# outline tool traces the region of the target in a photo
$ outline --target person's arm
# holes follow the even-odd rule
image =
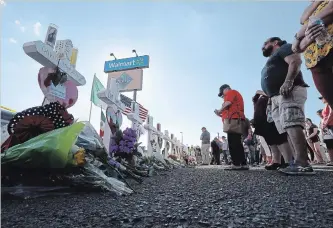
[[[313,129],[313,133],[312,134],[307,137],[310,138],[311,138],[317,135],[318,131],[318,128],[316,127],[314,128]]]
[[[285,82],[286,81],[294,81],[294,80],[298,74],[299,74],[302,62],[300,54],[295,54],[297,53],[289,55],[284,58],[285,62],[288,63],[288,71]]]
[[[219,113],[219,116],[222,112],[224,110],[229,107],[232,103],[232,102],[235,98],[235,95],[236,97],[235,91],[231,90],[229,91],[228,91],[224,97],[224,103],[222,105],[221,109],[216,111],[218,115]]]
[[[222,105],[222,107],[218,110],[217,111],[217,115],[221,115],[222,111],[224,110],[232,104],[230,101],[225,101]]]
[[[300,24],[304,24],[306,20],[310,19],[309,18],[316,9],[322,2],[323,1],[312,1],[312,3],[307,7],[306,8],[303,13],[300,20]]]
[[[280,51],[280,57],[282,57],[287,64],[288,62],[288,72],[285,81],[281,87],[280,90],[280,94],[284,96],[289,96],[290,92],[292,91],[293,87],[294,80],[298,74],[299,74],[302,62],[300,54],[296,53],[293,53],[290,47],[286,46],[283,50]],[[292,53],[294,54],[289,54]]]
[[[333,10],[333,1],[330,1],[326,7],[315,16],[316,18],[321,19],[324,23],[326,25],[331,24],[333,21],[333,16],[332,18]],[[298,39],[303,39],[306,35],[305,33],[308,27],[308,24],[304,24],[297,33],[297,35],[296,35]]]
[[[200,137],[200,140],[204,139],[203,138],[203,132]]]
[[[329,2],[323,10],[318,13],[315,17],[321,19],[324,23],[326,26],[332,23],[333,21],[333,1],[329,1]]]
[[[327,112],[328,110],[329,114],[323,118],[322,124],[323,128],[327,127],[327,124],[333,120],[333,112],[330,106],[327,105],[326,109],[328,109]]]

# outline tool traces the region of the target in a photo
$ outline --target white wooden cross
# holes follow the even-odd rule
[[[119,97],[120,96],[118,82],[117,84],[116,79],[112,78],[108,88],[99,92],[98,93],[97,95],[99,99],[109,106],[114,105],[118,110],[123,111],[124,111],[126,107],[125,106],[120,100]]]
[[[153,125],[153,117],[149,115],[148,115],[147,119],[147,123],[144,126],[148,133],[147,140],[147,155],[148,157],[152,156],[154,148],[153,147],[152,143],[155,143],[155,136],[154,132],[156,132],[156,128]]]
[[[100,91],[97,95],[101,101],[102,100],[108,106],[110,106],[121,113],[126,109],[125,105],[120,101],[119,96],[119,90],[118,85],[116,81],[116,79],[112,79],[110,85],[107,89]],[[104,132],[103,141],[104,144],[107,149],[107,151],[112,140],[110,140],[112,135],[111,128],[106,125],[107,127],[104,128]]]
[[[177,137],[174,137],[174,143],[175,155],[178,156],[178,150]]]
[[[161,156],[162,152],[163,138],[163,133],[161,131],[158,126],[160,124],[157,124],[156,131],[157,132],[153,132],[156,134],[157,142],[157,146],[156,153],[160,154]],[[160,140],[162,140],[162,141],[161,145],[160,142],[159,144]]]
[[[134,129],[136,131],[137,135],[137,140],[139,140],[139,139],[143,133],[142,126],[143,122],[139,115],[139,106],[137,102],[132,101],[131,106],[132,112],[127,115],[127,117],[131,122],[132,120],[132,129]]]
[[[174,136],[175,135],[171,134],[170,141],[170,154],[174,154],[174,147],[175,149],[174,142]]]
[[[85,77],[78,72],[71,64],[69,59],[72,51],[73,46],[71,41],[67,40],[57,41],[58,47],[59,47],[57,52],[52,47],[45,43],[40,40],[36,41],[28,42],[23,44],[23,49],[25,53],[33,59],[38,62],[45,67],[51,68],[55,68],[58,66],[62,72],[67,73],[68,79],[73,81],[77,86],[81,86],[86,84]]]
[[[165,151],[164,156],[166,158],[168,157],[170,149],[170,144],[171,139],[170,139],[168,130],[165,130],[164,133],[163,137],[165,145],[164,148]],[[169,146],[167,146],[168,144]]]

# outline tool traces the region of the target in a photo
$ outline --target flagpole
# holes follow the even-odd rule
[[[89,117],[89,124],[91,119],[92,105],[92,101],[91,103]]]
[[[96,74],[95,72],[94,76],[91,89],[91,99],[90,97],[91,103],[89,115],[89,124],[90,122],[91,118],[92,106],[92,102],[93,104],[92,99],[93,86],[95,81]]]

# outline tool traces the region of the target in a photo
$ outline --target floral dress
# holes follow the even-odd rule
[[[328,55],[333,47],[333,38],[331,41],[323,45],[319,45],[315,42],[314,42],[308,46],[304,53],[304,57],[306,66],[309,69],[315,67],[319,61]],[[321,3],[313,13],[311,16],[315,16],[317,15],[328,5],[329,1],[327,0]],[[328,34],[332,35],[333,37],[333,23],[326,27]],[[308,19],[307,21],[303,24],[308,24]]]

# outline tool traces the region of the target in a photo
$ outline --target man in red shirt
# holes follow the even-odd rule
[[[218,96],[224,99],[222,106],[219,110],[214,111],[217,116],[222,117],[222,121],[229,118],[236,119],[240,118],[245,120],[244,109],[244,103],[243,99],[241,95],[238,91],[231,89],[229,85],[225,84],[220,87]],[[244,150],[242,143],[242,139],[241,134],[233,133],[227,133],[228,142],[229,146],[229,150],[232,161],[232,165],[231,165],[230,169],[237,169],[248,170],[249,168],[246,161]]]

